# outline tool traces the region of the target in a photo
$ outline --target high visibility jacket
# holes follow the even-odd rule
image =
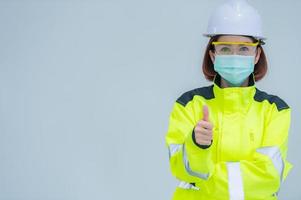
[[[185,92],[175,101],[169,117],[168,131],[165,136],[166,146],[168,148],[170,169],[173,176],[179,180],[179,184],[174,191],[172,199],[179,200],[276,200],[281,185],[294,165],[286,160],[288,136],[290,124],[291,109],[286,102],[276,95],[272,95],[258,89],[255,85],[254,73],[249,76],[249,85],[245,87],[221,87],[221,78],[218,74],[214,77],[213,84]],[[194,128],[199,120],[203,119],[203,105],[207,105],[209,109],[209,120],[213,125],[213,138],[210,148],[201,148],[193,139]]]

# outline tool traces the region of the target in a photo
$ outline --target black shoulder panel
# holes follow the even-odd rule
[[[209,85],[211,86],[207,86],[194,89],[186,92],[181,95],[176,101],[184,106],[186,106],[186,104],[192,100],[195,95],[201,96],[205,98],[206,99],[210,99],[214,98],[213,87],[213,85]]]
[[[277,110],[280,111],[284,109],[290,108],[289,107],[286,102],[279,97],[275,95],[272,95],[260,90],[257,88],[256,87],[256,92],[254,96],[254,100],[260,102],[265,101],[263,100],[268,100],[270,104],[271,104],[275,103],[277,107]]]

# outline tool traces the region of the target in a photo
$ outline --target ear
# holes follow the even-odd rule
[[[261,53],[261,47],[260,49],[258,46],[257,51],[255,58],[255,64],[257,64],[259,60]]]
[[[215,59],[215,54],[211,51],[213,50],[209,50],[209,55],[211,59],[212,63],[214,63]]]

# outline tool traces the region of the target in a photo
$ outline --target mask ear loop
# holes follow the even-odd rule
[[[214,74],[213,82],[216,83],[217,71],[215,75]]]
[[[253,70],[252,75],[252,79],[255,85],[256,82],[255,79],[255,75]]]

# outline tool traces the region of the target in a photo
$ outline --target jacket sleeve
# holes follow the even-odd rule
[[[262,146],[254,152],[252,160],[240,160],[240,168],[245,196],[248,199],[256,199],[259,197],[265,198],[271,195],[277,196],[280,189],[281,182],[283,182],[286,178],[293,165],[286,160],[288,147],[287,147],[290,124],[291,112],[291,108],[287,107],[279,111],[274,103],[271,114],[266,123],[263,137]],[[231,166],[229,166],[228,172],[231,176],[231,170],[232,170],[235,175],[235,170],[231,169]]]
[[[179,102],[176,101],[173,106],[172,110],[170,114],[169,121],[168,130],[165,137],[166,145],[169,151],[169,160],[170,168],[172,175],[180,180],[188,182],[197,182],[204,181],[211,177],[214,171],[214,164],[211,158],[211,154],[212,148],[202,148],[196,145],[193,140],[192,136],[194,128],[196,124],[199,119],[194,119],[193,110],[191,106],[189,105],[184,106]]]

